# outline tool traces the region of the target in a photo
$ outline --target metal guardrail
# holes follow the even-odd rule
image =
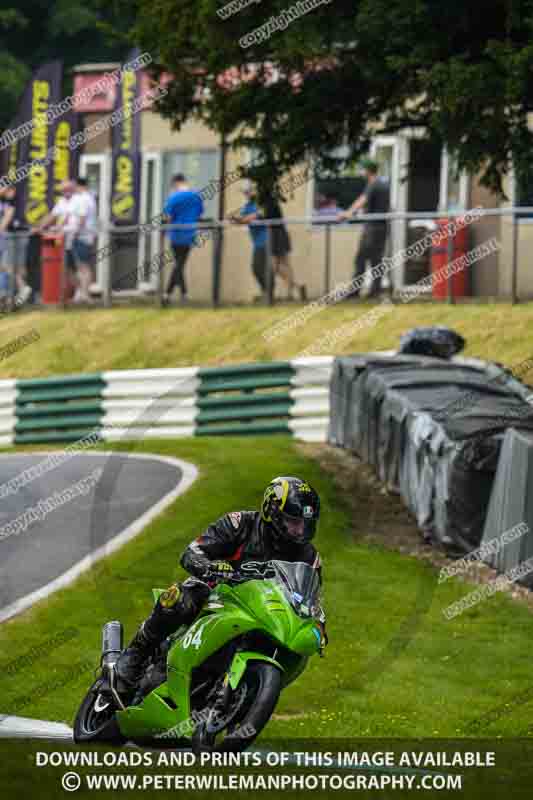
[[[309,215],[301,217],[291,217],[287,216],[282,219],[263,219],[253,224],[271,226],[283,224],[311,224],[318,225],[333,224],[341,226],[356,223],[402,220],[435,219],[456,219],[464,217],[471,212],[482,217],[500,216],[533,217],[533,207],[511,207],[487,208],[482,207],[459,210],[455,209],[430,212],[402,212],[396,211],[374,214],[357,214],[349,223],[339,222],[336,215],[331,216]],[[182,224],[157,224],[157,229],[164,231],[178,229],[235,227],[235,223],[228,220],[204,222]],[[133,226],[105,226],[106,231],[119,233],[136,232],[149,225],[150,220],[142,224]]]
[[[286,217],[282,219],[265,219],[254,222],[254,226],[266,228],[268,232],[266,248],[265,301],[270,304],[274,303],[274,281],[271,246],[272,231],[277,226],[307,226],[310,230],[323,232],[322,287],[325,295],[331,290],[334,270],[334,231],[353,231],[353,227],[375,222],[402,223],[408,226],[415,222],[443,220],[454,221],[474,212],[478,220],[499,218],[511,220],[513,227],[509,253],[512,260],[511,275],[511,298],[513,303],[518,302],[518,268],[520,237],[520,220],[529,217],[533,222],[533,207],[522,207],[510,206],[503,208],[479,208],[467,210],[444,210],[436,212],[404,212],[394,211],[382,214],[359,214],[348,221],[339,221],[337,216],[308,215],[301,217]],[[110,306],[115,292],[124,291],[123,284],[129,282],[137,286],[140,267],[138,260],[132,257],[133,264],[126,274],[121,274],[117,282],[113,272],[111,259],[118,250],[123,236],[135,235],[135,243],[132,248],[136,253],[143,244],[142,237],[157,233],[154,260],[164,254],[164,236],[172,231],[196,229],[213,242],[212,251],[212,284],[211,301],[214,308],[220,304],[221,273],[223,261],[222,245],[224,232],[238,226],[228,220],[215,220],[201,221],[196,224],[161,224],[161,214],[151,220],[136,226],[116,226],[109,224],[101,224],[98,232],[100,243],[105,245],[97,249],[97,259],[102,262],[100,284],[104,305]],[[30,232],[19,234],[4,234],[5,242],[28,242]],[[160,301],[163,293],[163,266],[157,272],[156,298]],[[449,261],[453,258],[454,241],[449,236],[447,243]],[[6,246],[0,256],[0,275],[9,250]],[[450,275],[448,290],[448,301],[454,303],[452,280]],[[10,302],[14,303],[15,281],[11,279],[9,292]],[[26,265],[20,264],[6,264],[14,274]]]
[[[91,437],[102,441],[132,440],[140,438],[172,438],[215,435],[240,435],[284,433],[306,441],[326,441],[329,422],[329,389],[333,357],[319,357],[280,362],[210,367],[113,371],[100,373],[14,381],[0,381],[0,442],[1,446],[32,443],[80,442]]]
[[[324,233],[323,290],[326,295],[331,290],[332,268],[332,230],[353,230],[354,225],[359,226],[375,222],[403,222],[407,224],[419,221],[453,221],[474,213],[476,220],[509,217],[513,224],[512,265],[512,304],[518,302],[518,267],[519,229],[518,220],[529,217],[533,220],[533,207],[510,206],[502,208],[451,209],[433,212],[403,212],[395,211],[379,214],[358,214],[348,221],[339,221],[338,216],[314,215],[257,220],[253,225],[267,228],[267,264],[265,301],[272,305],[274,301],[273,292],[274,286],[271,251],[271,230],[277,226],[310,226],[314,230],[322,229]],[[220,240],[225,230],[235,228],[235,223],[228,220],[212,220],[190,224],[162,224],[158,221],[155,227],[162,237],[170,231],[195,229],[210,233],[215,245],[213,249],[213,283],[212,304],[215,308],[219,303],[219,291],[221,264]],[[139,232],[147,233],[150,229],[150,221],[137,226],[106,226],[105,230],[108,236]],[[448,280],[447,298],[450,303],[455,303],[451,274]],[[454,241],[452,237],[448,237],[447,245],[449,262],[453,259]],[[106,293],[106,303],[111,303],[112,285]],[[160,281],[159,289],[161,293],[162,286]]]

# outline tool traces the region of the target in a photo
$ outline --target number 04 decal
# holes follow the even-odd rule
[[[197,649],[199,649],[202,643],[202,634],[205,627],[205,622],[204,625],[200,626],[195,633],[194,630],[190,630],[185,636],[182,643],[183,648],[186,649],[193,645]]]

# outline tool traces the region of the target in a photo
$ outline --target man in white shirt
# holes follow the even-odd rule
[[[97,207],[95,198],[89,190],[87,180],[80,177],[77,181],[77,192],[73,195],[72,210],[74,221],[73,253],[78,270],[78,288],[73,298],[74,302],[90,302],[89,288],[93,280],[94,249],[97,233]]]

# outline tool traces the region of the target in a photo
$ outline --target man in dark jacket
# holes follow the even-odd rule
[[[367,268],[368,262],[370,263],[372,281],[369,296],[373,297],[379,294],[381,287],[381,275],[374,275],[372,270],[379,265],[384,255],[388,233],[388,226],[385,220],[373,221],[366,222],[361,238],[358,251],[355,258],[355,267],[354,278],[362,278]],[[364,191],[347,210],[339,213],[339,220],[346,220],[351,218],[355,212],[364,212],[370,214],[384,214],[390,211],[390,188],[388,180],[379,176],[379,168],[376,162],[366,159],[364,163],[366,172],[367,184]],[[361,289],[355,289],[352,293],[352,297],[358,296]]]
[[[233,573],[246,561],[264,562],[278,560],[307,563],[317,569],[321,579],[321,564],[319,554],[311,542],[316,530],[320,512],[320,499],[315,490],[303,480],[293,477],[277,477],[265,489],[261,511],[234,511],[223,516],[187,547],[181,559],[181,566],[193,576],[180,584],[175,583],[161,595],[148,619],[143,622],[133,640],[121,655],[117,663],[117,673],[126,689],[134,690],[143,676],[145,663],[156,647],[183,624],[192,624],[211,590],[219,581],[231,579]],[[321,610],[319,621],[324,626],[325,618]]]

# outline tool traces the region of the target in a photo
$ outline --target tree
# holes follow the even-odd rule
[[[483,172],[483,183],[498,193],[502,193],[502,177],[513,163],[524,178],[530,180],[533,174],[531,159],[533,137],[528,127],[528,113],[533,110],[532,68],[533,64],[533,0],[495,0],[481,4],[472,1],[448,0],[444,5],[432,0],[373,0],[362,4],[358,18],[361,47],[365,48],[367,69],[374,73],[384,64],[387,71],[397,72],[405,86],[399,96],[405,103],[392,105],[387,111],[384,128],[393,131],[404,125],[406,117],[413,124],[425,125],[432,133],[442,138],[460,166],[472,173]],[[405,115],[408,102],[414,102],[414,107]],[[383,43],[382,49],[376,48],[379,41]]]
[[[103,32],[104,26],[117,23],[117,13],[124,20],[126,28],[133,22],[127,9],[119,9],[117,3],[98,0],[19,0],[16,8],[8,8],[0,12],[0,128],[5,128],[12,120],[25,84],[34,68],[47,61],[58,59],[63,59],[66,72],[65,91],[70,91],[72,83],[68,70],[75,65],[87,61],[121,60],[130,46],[118,36],[106,38]]]
[[[159,68],[170,71],[176,77],[159,108],[177,129],[191,115],[230,138],[233,146],[252,146],[263,154],[263,160],[246,171],[260,185],[275,183],[285,171],[311,153],[327,169],[335,165],[325,154],[344,141],[350,146],[349,162],[368,148],[370,133],[396,131],[405,126],[422,126],[445,143],[461,168],[481,173],[484,184],[501,192],[502,178],[513,160],[525,177],[531,172],[530,159],[532,137],[526,117],[533,105],[533,0],[491,0],[480,5],[478,0],[331,0],[311,9],[308,0],[290,5],[287,0],[269,0],[267,11],[255,3],[224,20],[217,13],[222,3],[214,0],[133,0],[137,20],[131,31],[132,40],[157,57]],[[283,20],[284,29],[275,30],[261,42],[241,46],[240,39],[270,20]],[[285,10],[297,9],[297,18],[289,22]],[[132,0],[119,1],[132,10]],[[277,70],[277,80],[272,80],[272,69]],[[231,89],[231,74],[238,78]]]
[[[8,8],[0,11],[0,42],[2,46],[0,50],[0,127],[5,127],[16,107],[16,103],[29,74],[29,69],[4,47],[4,40],[8,34],[17,28],[23,29],[28,21],[15,8]]]

